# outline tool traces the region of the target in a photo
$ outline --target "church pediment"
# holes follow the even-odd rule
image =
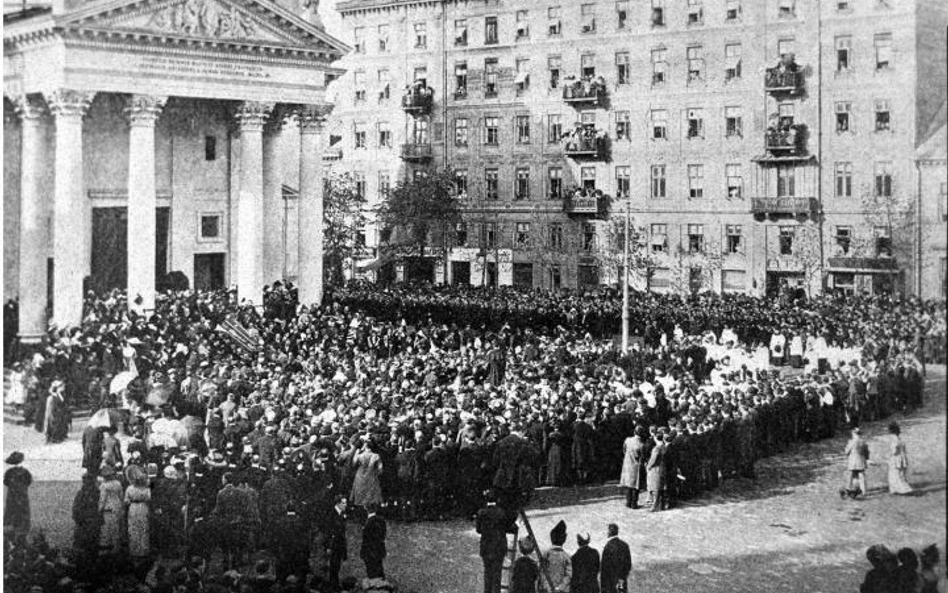
[[[266,46],[279,46],[315,50],[340,55],[346,51],[346,46],[325,33],[322,29],[266,0],[137,0],[113,2],[93,2],[65,17],[59,24],[68,29],[91,30],[119,33],[135,33],[218,42],[235,42]]]

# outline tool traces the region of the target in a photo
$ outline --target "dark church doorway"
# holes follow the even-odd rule
[[[97,207],[92,210],[92,238],[90,272],[88,289],[100,293],[115,289],[125,289],[127,285],[128,262],[127,235],[128,229],[127,207]],[[156,212],[156,239],[155,262],[156,282],[160,283],[162,278],[168,273],[168,246],[170,227],[170,207],[157,207]]]
[[[225,284],[225,276],[224,271],[225,257],[225,253],[194,254],[194,289],[200,291],[218,290],[224,288]]]

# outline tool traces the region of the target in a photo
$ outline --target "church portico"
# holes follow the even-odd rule
[[[130,308],[146,312],[154,307],[155,290],[169,280],[169,272],[181,272],[195,288],[237,285],[239,298],[259,305],[264,283],[302,273],[305,258],[315,256],[310,240],[318,235],[293,211],[293,229],[281,187],[313,184],[304,163],[318,167],[321,135],[308,126],[285,125],[329,112],[323,95],[328,78],[341,73],[330,65],[347,47],[276,3],[252,0],[194,0],[146,2],[85,2],[72,9],[68,2],[42,14],[5,19],[5,96],[15,108],[17,118],[5,117],[5,132],[19,134],[18,179],[3,199],[19,217],[16,236],[20,254],[15,266],[5,266],[5,287],[15,286],[20,305],[20,335],[31,342],[43,336],[47,321],[47,257],[52,261],[52,319],[59,327],[80,322],[84,289],[127,288]],[[299,195],[321,202],[321,182]],[[285,249],[290,243],[299,244],[299,257],[288,258]],[[284,162],[288,145],[295,153],[296,163]],[[288,270],[286,260],[298,260],[299,270]]]

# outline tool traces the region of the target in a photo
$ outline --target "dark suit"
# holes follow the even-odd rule
[[[507,542],[506,533],[514,530],[504,510],[495,505],[489,505],[479,511],[476,517],[476,531],[481,535],[480,544],[480,554],[484,567],[484,593],[499,593],[501,589],[501,584],[503,560],[507,552]]]
[[[602,593],[615,593],[622,586],[622,592],[627,590],[627,579],[631,569],[631,555],[629,545],[616,536],[609,539],[603,549],[602,555],[600,580]]]
[[[600,593],[599,583],[600,559],[599,552],[587,545],[579,547],[572,557],[572,573],[570,589],[571,593]]]
[[[373,515],[368,517],[363,527],[360,555],[365,565],[368,578],[384,578],[383,560],[386,556],[386,547],[385,542],[387,531],[386,523],[383,518],[377,515]]]
[[[347,559],[346,523],[345,518],[341,515],[337,509],[333,508],[326,516],[325,521],[326,539],[326,545],[329,556],[329,572],[330,584],[334,589],[338,590],[339,586],[339,572],[343,561]]]

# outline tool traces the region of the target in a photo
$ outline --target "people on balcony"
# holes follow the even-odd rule
[[[766,134],[766,145],[768,149],[797,148],[802,125],[794,124],[790,119],[772,116],[770,124],[768,126]]]
[[[406,86],[402,101],[406,105],[414,106],[427,104],[433,96],[433,89],[427,86],[424,81],[416,81],[411,84]]]
[[[796,87],[798,83],[798,75],[800,68],[796,62],[794,53],[782,54],[779,61],[775,67],[767,69],[766,74],[766,87],[770,88],[789,87]]]
[[[567,98],[595,98],[600,92],[605,90],[605,79],[601,76],[585,76],[578,80],[572,76],[568,76],[564,78],[564,96]]]
[[[584,124],[576,121],[573,129],[562,136],[566,139],[566,145],[565,147],[567,152],[581,152],[598,151],[601,142],[605,137],[605,132],[596,129],[593,124]]]

